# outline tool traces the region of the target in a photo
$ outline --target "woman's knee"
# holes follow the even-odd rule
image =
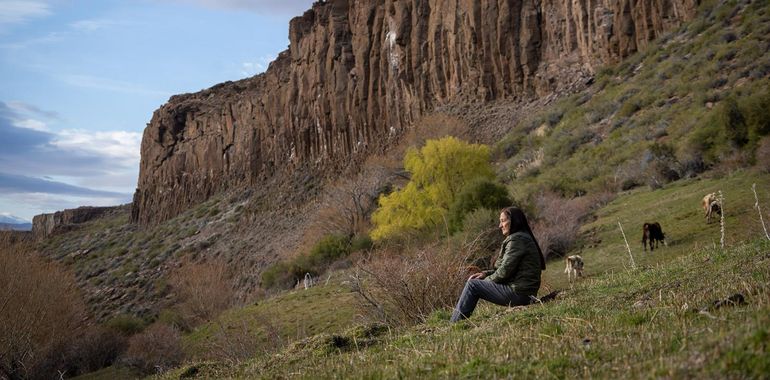
[[[473,291],[479,288],[481,284],[484,280],[480,279],[469,279],[466,283],[466,288],[467,288],[472,291]]]

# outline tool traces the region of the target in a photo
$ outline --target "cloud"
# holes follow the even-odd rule
[[[120,198],[128,197],[130,195],[115,192],[96,190],[71,185],[64,183],[37,178],[0,172],[0,192],[7,194],[36,193],[55,194],[85,197]]]
[[[25,128],[29,121],[43,123],[13,111],[6,103],[0,102],[0,167],[7,174],[63,177],[72,177],[79,185],[106,177],[113,176],[125,177],[126,173],[137,175],[140,157],[141,134],[137,132],[115,131],[93,132],[73,129],[56,132]],[[135,183],[128,184],[121,180],[120,186],[134,187]]]
[[[43,110],[33,105],[18,101],[10,101],[5,103],[8,108],[13,111],[19,113],[29,113],[35,115],[44,117],[48,119],[54,119],[59,120],[60,116],[57,112],[51,111]]]
[[[300,15],[310,8],[314,1],[312,0],[284,0],[280,1],[270,0],[164,0],[179,3],[187,3],[210,8],[236,10],[246,10],[264,14],[279,13],[294,15]]]
[[[96,31],[120,24],[122,24],[114,20],[106,19],[89,19],[85,20],[80,20],[69,25],[73,28],[78,31],[85,32],[92,32]]]
[[[18,0],[0,0],[0,27],[11,24],[20,24],[34,18],[44,17],[51,14],[48,4],[44,1]]]

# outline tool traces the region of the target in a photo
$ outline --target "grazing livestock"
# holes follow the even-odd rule
[[[721,204],[716,193],[712,193],[705,195],[702,201],[702,207],[705,213],[705,216],[707,223],[710,223],[712,216],[721,215],[722,210],[721,208]]]
[[[315,285],[315,282],[310,273],[306,273],[303,281],[304,289],[306,290]]]
[[[584,264],[582,257],[578,255],[572,255],[565,258],[566,267],[564,273],[568,273],[568,279],[570,282],[573,275],[577,280],[577,277],[582,277]]]
[[[645,252],[647,249],[647,243],[649,239],[649,246],[651,252],[658,246],[658,242],[661,242],[665,245],[667,245],[665,241],[665,236],[659,223],[656,222],[652,223],[644,223],[643,228],[643,232],[642,243]]]

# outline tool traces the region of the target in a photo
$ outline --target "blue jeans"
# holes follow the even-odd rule
[[[508,286],[481,279],[470,279],[466,283],[450,321],[455,322],[470,317],[474,310],[480,298],[496,304],[506,306],[512,306],[527,305],[531,303],[530,297],[517,294]]]

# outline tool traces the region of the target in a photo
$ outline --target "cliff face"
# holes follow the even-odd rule
[[[176,95],[155,112],[143,135],[139,185],[133,199],[132,220],[149,225],[169,218],[225,188],[247,185],[260,186],[267,179],[289,170],[331,171],[374,150],[387,146],[408,124],[437,105],[450,101],[485,101],[499,99],[526,99],[547,95],[562,83],[592,74],[599,65],[615,62],[645,47],[651,40],[694,16],[698,0],[333,0],[316,2],[310,10],[290,22],[290,45],[263,74],[236,82],[228,82],[194,94]]]
[[[54,213],[37,215],[33,217],[32,230],[33,235],[37,238],[44,238],[56,233],[67,231],[77,227],[78,225],[100,217],[107,213],[122,209],[125,210],[128,205],[123,206],[107,207],[93,207],[85,206],[74,209],[68,209]]]

